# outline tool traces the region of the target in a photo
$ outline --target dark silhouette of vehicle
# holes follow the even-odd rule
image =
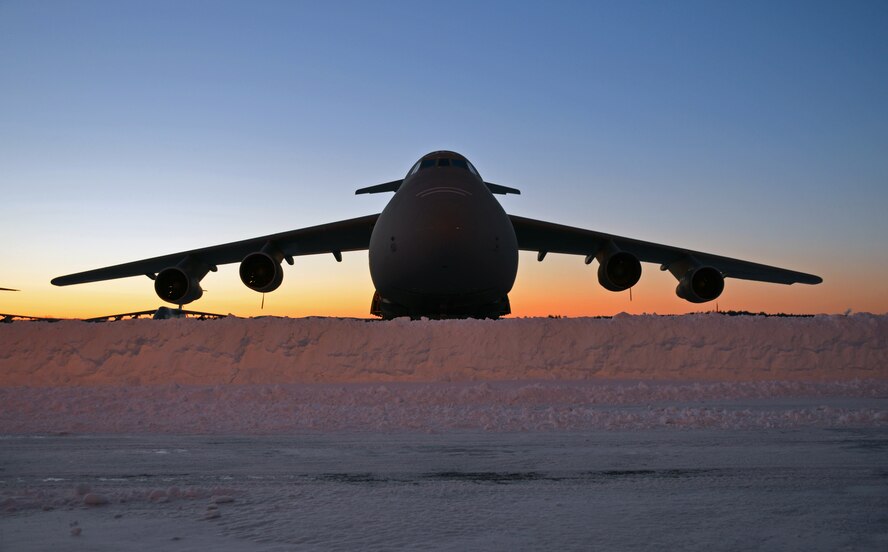
[[[142,275],[152,278],[156,292],[162,300],[181,306],[202,297],[201,280],[220,265],[239,262],[240,278],[248,288],[263,293],[278,289],[283,279],[282,261],[292,265],[296,256],[328,253],[341,262],[343,251],[369,250],[369,270],[376,289],[371,304],[371,314],[383,317],[497,317],[510,313],[509,293],[516,278],[519,250],[536,251],[541,262],[549,252],[583,256],[587,265],[597,259],[599,284],[614,293],[633,287],[641,276],[641,262],[655,263],[677,277],[676,295],[695,304],[715,300],[723,291],[725,277],[785,284],[817,284],[823,280],[818,276],[716,255],[510,215],[505,212],[493,194],[520,194],[518,190],[484,181],[466,157],[451,151],[436,151],[421,157],[403,179],[356,190],[356,194],[394,192],[382,213],[82,272],[53,279],[52,284],[60,286]]]
[[[141,319],[150,318],[156,320],[179,319],[187,319],[209,320],[214,319],[223,318],[227,315],[171,308],[165,306],[161,306],[156,309],[114,314],[84,319],[87,322],[102,322]]]

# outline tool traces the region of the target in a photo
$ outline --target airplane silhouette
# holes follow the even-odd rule
[[[143,275],[152,279],[159,298],[181,306],[202,297],[201,280],[219,265],[240,262],[239,275],[246,286],[262,294],[279,288],[283,278],[282,260],[293,266],[296,256],[328,253],[341,262],[343,252],[369,249],[369,270],[376,289],[371,302],[371,314],[387,319],[403,316],[439,318],[457,317],[496,318],[511,312],[508,295],[517,275],[519,250],[535,251],[540,262],[549,252],[583,256],[587,265],[597,259],[599,284],[614,293],[633,287],[641,276],[641,262],[655,263],[677,278],[676,295],[695,304],[715,300],[723,291],[725,277],[783,284],[819,284],[823,279],[813,275],[736,259],[506,214],[494,194],[521,194],[518,190],[484,181],[469,159],[452,151],[435,151],[424,156],[415,163],[404,178],[357,190],[355,194],[395,193],[381,213],[62,276],[52,280],[52,284],[61,286]]]

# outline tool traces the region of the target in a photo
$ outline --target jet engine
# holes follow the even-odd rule
[[[692,259],[686,259],[672,264],[668,268],[679,281],[676,291],[677,296],[690,302],[701,303],[713,300],[720,296],[724,288],[724,275],[718,270],[710,266],[704,266]]]
[[[601,286],[610,291],[619,292],[634,286],[639,281],[641,274],[641,264],[636,256],[628,252],[620,250],[610,241],[607,246],[603,247],[594,257],[599,261],[598,279]],[[587,265],[592,260],[591,256],[586,259]]]
[[[167,268],[158,273],[154,280],[155,293],[163,300],[174,304],[181,305],[193,302],[202,296],[203,291],[200,285],[200,281],[213,267],[207,266],[191,257],[187,257],[176,266]]]
[[[281,265],[284,255],[269,243],[261,251],[249,254],[241,262],[239,272],[241,280],[248,288],[261,293],[274,291],[282,284],[283,272]]]

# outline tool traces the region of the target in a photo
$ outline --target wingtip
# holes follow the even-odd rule
[[[823,279],[821,277],[814,275],[807,274],[798,281],[801,283],[812,285],[816,285],[822,283]]]

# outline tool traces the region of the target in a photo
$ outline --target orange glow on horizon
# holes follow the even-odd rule
[[[540,264],[532,254],[522,252],[517,280],[510,294],[512,317],[544,317],[550,315],[573,317],[613,315],[622,312],[633,314],[676,314],[722,310],[800,314],[841,313],[846,311],[888,313],[888,296],[873,296],[866,286],[824,275],[825,283],[815,286],[799,285],[786,286],[728,279],[722,297],[710,303],[691,304],[675,296],[675,278],[645,263],[642,279],[631,292],[612,293],[601,288],[597,282],[596,265],[585,266],[580,258],[553,254]],[[248,317],[263,316],[305,317],[314,316],[369,318],[369,305],[374,290],[367,268],[365,254],[345,255],[341,264],[326,255],[300,259],[295,268],[287,267],[282,288],[265,295],[265,309],[260,308],[262,296],[245,288],[238,279],[236,267],[226,266],[202,281],[207,291],[203,298],[185,307],[191,310]],[[155,296],[150,279],[136,278],[58,288],[46,282],[36,286],[18,285],[23,291],[0,293],[0,312],[50,318],[87,318],[134,311],[152,310],[164,303]]]

